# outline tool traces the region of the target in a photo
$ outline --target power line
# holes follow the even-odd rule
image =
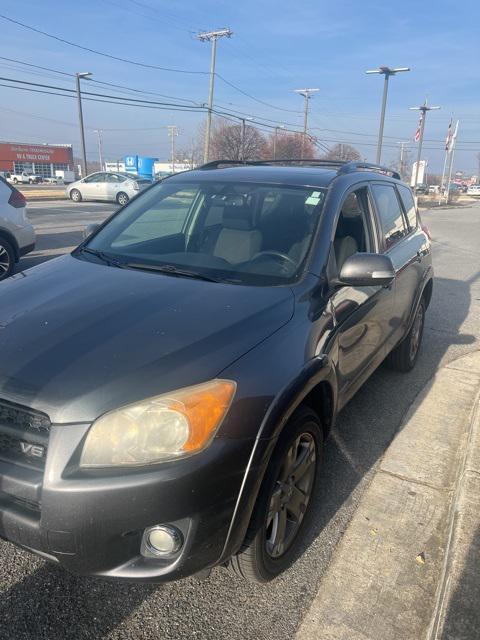
[[[0,14],[0,18],[21,27],[67,45],[98,55],[124,63],[145,68],[153,69],[170,72],[194,75],[208,75],[208,72],[172,68],[159,66],[132,60],[104,52],[88,47],[84,46],[46,32],[30,25],[26,24],[4,15],[5,14]]]
[[[294,113],[298,114],[299,112],[296,110],[288,109],[274,105],[257,98],[241,89],[226,79],[222,76],[217,73],[215,75],[226,84],[234,89],[243,95],[265,106],[286,112]]]

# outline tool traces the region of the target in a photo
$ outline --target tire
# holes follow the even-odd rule
[[[15,254],[12,245],[8,241],[1,237],[0,238],[0,281],[5,279],[9,277],[13,272],[15,264]]]
[[[70,199],[75,202],[80,202],[82,201],[82,197],[81,192],[77,189],[72,189],[70,192]]]
[[[129,201],[129,196],[124,192],[119,192],[116,197],[116,202],[120,205],[122,206],[126,205]]]
[[[408,334],[402,341],[389,355],[387,359],[387,363],[391,369],[401,372],[409,372],[414,368],[420,351],[423,333],[426,307],[423,297],[418,306],[412,326]]]
[[[318,471],[322,455],[324,435],[319,416],[307,406],[301,406],[290,419],[281,436],[270,461],[255,505],[244,542],[239,552],[231,558],[228,564],[230,571],[251,582],[265,583],[275,578],[292,564],[302,552],[305,533],[310,518],[318,484]],[[299,460],[307,463],[300,479],[292,480],[294,476],[291,472],[298,468]],[[283,539],[280,532],[284,530]]]
[[[18,180],[17,178],[13,178],[13,182],[14,184],[18,184]]]

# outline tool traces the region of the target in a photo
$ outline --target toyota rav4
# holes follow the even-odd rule
[[[245,578],[266,582],[288,567],[299,552],[316,495],[324,441],[342,408],[384,359],[397,370],[408,372],[417,360],[433,281],[429,235],[420,220],[411,191],[394,172],[369,164],[313,161],[287,165],[268,161],[244,163],[217,162],[167,178],[143,192],[95,230],[71,253],[14,276],[0,283],[0,536],[78,574],[154,582],[182,577],[225,564]]]

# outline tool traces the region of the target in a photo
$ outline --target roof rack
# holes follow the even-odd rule
[[[396,179],[401,180],[401,176],[397,171],[378,165],[370,163],[360,162],[349,162],[343,164],[343,166],[339,169],[338,173],[341,174],[349,173],[362,170],[376,172],[384,175],[388,175]]]
[[[212,161],[197,167],[200,170],[205,170],[216,169],[225,166],[258,166],[281,165],[298,164],[302,166],[333,168],[337,169],[339,174],[344,174],[359,171],[371,171],[390,176],[396,179],[401,180],[400,174],[394,170],[375,164],[355,161],[351,162],[338,160],[314,159],[296,159],[277,159],[255,160],[218,160]]]
[[[202,170],[216,169],[222,166],[237,166],[241,165],[252,166],[267,166],[276,164],[281,165],[286,165],[294,163],[304,166],[334,167],[337,168],[345,165],[345,161],[318,159],[278,159],[256,160],[219,160],[211,161],[196,168]]]

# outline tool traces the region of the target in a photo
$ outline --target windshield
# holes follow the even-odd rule
[[[136,198],[117,215],[86,244],[89,250],[81,254],[86,259],[95,260],[94,250],[117,265],[134,268],[156,269],[167,267],[166,272],[182,276],[181,271],[207,278],[257,285],[286,284],[297,277],[304,262],[322,211],[325,194],[325,190],[318,188],[245,183],[167,181],[157,185]]]

